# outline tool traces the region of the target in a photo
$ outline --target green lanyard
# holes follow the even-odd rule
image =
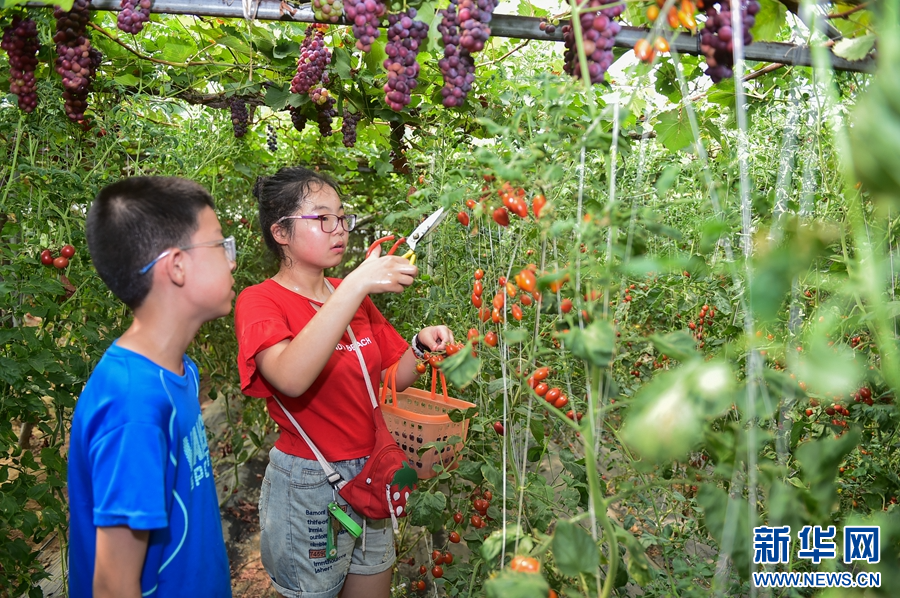
[[[343,511],[337,503],[333,501],[327,507],[331,517],[327,526],[326,543],[326,553],[328,558],[334,558],[337,554],[335,536],[342,526],[356,539],[362,534],[362,529],[348,514]]]

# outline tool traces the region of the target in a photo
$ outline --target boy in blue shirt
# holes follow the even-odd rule
[[[234,296],[235,238],[223,238],[211,196],[201,185],[179,178],[135,177],[112,184],[100,191],[87,216],[87,242],[94,266],[110,290],[134,311],[134,319],[127,331],[110,346],[91,375],[77,403],[72,422],[68,477],[70,511],[69,584],[71,598],[114,596],[118,598],[149,596],[231,597],[230,576],[207,441],[198,401],[198,368],[185,352],[202,323],[230,314]]]

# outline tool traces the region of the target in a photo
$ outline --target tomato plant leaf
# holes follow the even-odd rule
[[[477,375],[481,365],[481,358],[472,355],[471,341],[466,346],[455,354],[445,359],[441,364],[441,369],[444,373],[448,381],[457,388],[462,389],[472,382]]]
[[[446,497],[441,491],[433,491],[425,492],[417,489],[410,494],[407,503],[407,510],[409,514],[409,521],[411,525],[423,526],[433,533],[439,531],[443,525],[443,513],[446,509],[447,501]]]
[[[596,544],[588,532],[583,528],[567,520],[560,520],[554,531],[552,545],[554,560],[560,572],[564,575],[575,577],[583,573],[593,573],[599,565],[599,552]]]
[[[729,497],[726,491],[717,487],[713,484],[701,484],[696,500],[703,508],[702,521],[712,537],[717,541],[721,550],[729,554],[738,572],[744,580],[749,576],[749,568],[752,552],[752,545],[749,531],[748,514],[748,505],[746,499]]]
[[[612,325],[606,320],[595,320],[582,330],[576,328],[561,337],[565,339],[566,346],[574,356],[584,360],[597,368],[606,368],[612,360],[615,344],[615,331]]]
[[[484,585],[488,598],[530,598],[538,596],[547,596],[549,591],[549,585],[542,575],[530,573],[525,573],[503,570],[494,577],[486,581]]]
[[[837,498],[835,480],[838,473],[838,468],[846,456],[859,444],[860,434],[854,429],[836,439],[830,435],[815,441],[805,443],[798,447],[795,453],[797,459],[801,465],[801,477],[809,486],[809,497],[813,500],[806,506],[821,517],[826,518],[830,516]]]
[[[696,349],[696,342],[686,330],[682,330],[663,335],[657,334],[650,336],[650,339],[656,349],[659,353],[682,362],[686,362],[700,356]]]

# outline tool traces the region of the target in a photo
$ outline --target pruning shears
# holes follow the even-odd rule
[[[415,264],[416,259],[415,250],[418,244],[425,236],[436,228],[446,216],[445,208],[441,207],[429,216],[406,237],[399,237],[387,253],[387,255],[394,255],[398,247],[405,241],[409,249],[402,257],[409,260],[411,264]],[[387,241],[391,241],[395,239],[395,235],[392,234],[381,238],[373,242],[366,251],[366,259],[373,252],[376,247]]]

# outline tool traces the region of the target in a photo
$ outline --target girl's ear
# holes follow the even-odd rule
[[[270,231],[273,237],[276,242],[282,245],[287,245],[290,240],[290,229],[280,224],[271,224]]]

